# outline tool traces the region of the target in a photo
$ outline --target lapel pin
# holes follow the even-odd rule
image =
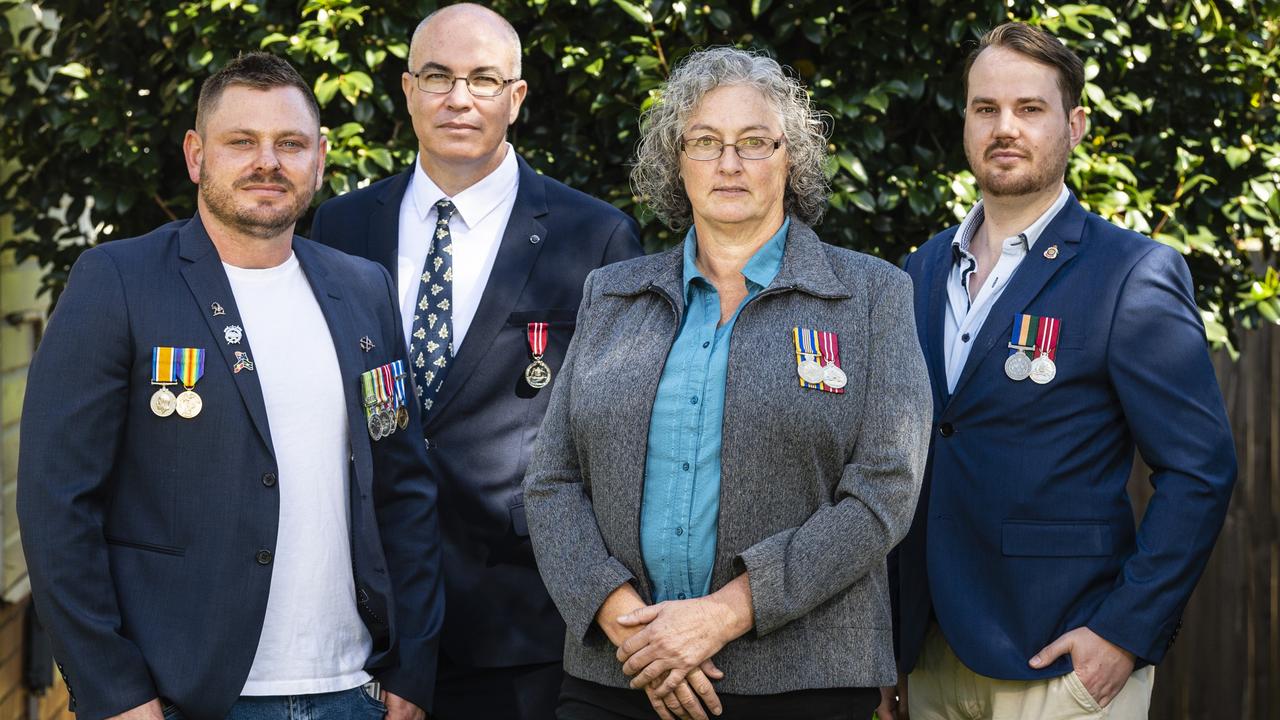
[[[211,304],[211,308],[213,316],[220,316],[226,314],[224,308],[218,302],[214,302]]]
[[[1056,245],[1052,245],[1044,251],[1044,257],[1050,260],[1053,260],[1057,258],[1059,253],[1058,246]]]
[[[238,344],[241,342],[243,335],[243,329],[237,325],[229,325],[224,328],[224,338],[226,343],[233,345]]]
[[[233,372],[237,374],[242,370],[254,371],[254,364],[247,353],[239,351],[235,351],[236,362],[233,367]]]
[[[360,346],[363,351],[367,353],[372,350],[375,346],[372,340],[366,335],[360,339]]]

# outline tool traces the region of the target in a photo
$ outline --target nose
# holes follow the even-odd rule
[[[273,171],[280,168],[281,164],[274,144],[269,142],[263,142],[259,146],[255,164],[257,170],[262,170]]]
[[[736,146],[730,145],[725,145],[722,149],[722,154],[717,160],[717,169],[719,173],[729,175],[737,174],[742,172],[743,166],[742,161],[737,152]]]
[[[455,78],[452,86],[445,99],[449,108],[454,109],[464,109],[470,106],[472,99],[467,82],[464,77]]]
[[[1017,125],[1015,116],[1013,110],[1000,110],[993,130],[994,136],[1003,138],[1016,137],[1020,134]]]

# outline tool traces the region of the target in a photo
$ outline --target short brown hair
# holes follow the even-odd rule
[[[1083,63],[1073,52],[1065,47],[1058,39],[1041,29],[1024,23],[1011,22],[1000,25],[986,33],[966,59],[963,72],[964,91],[967,105],[968,82],[970,71],[978,56],[986,49],[992,47],[1005,48],[1021,54],[1035,61],[1055,68],[1058,73],[1058,82],[1065,113],[1079,106],[1085,81]]]
[[[283,87],[294,87],[302,93],[318,125],[320,112],[313,90],[287,60],[266,52],[250,52],[239,56],[205,80],[201,88],[197,104],[196,121],[197,131],[203,132],[205,118],[212,112],[224,91],[231,86],[246,86],[261,90]]]

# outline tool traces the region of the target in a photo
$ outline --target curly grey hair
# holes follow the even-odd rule
[[[781,116],[788,164],[788,175],[783,208],[810,226],[818,224],[826,210],[829,190],[826,173],[828,116],[814,108],[805,88],[775,60],[760,53],[729,47],[717,47],[693,52],[678,64],[662,88],[657,101],[643,113],[636,160],[631,172],[632,191],[669,227],[678,232],[692,225],[692,208],[680,176],[679,157],[682,134],[692,114],[709,91],[721,86],[744,85],[758,89]]]

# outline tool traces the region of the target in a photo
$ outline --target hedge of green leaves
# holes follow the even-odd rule
[[[1272,267],[1280,244],[1279,3],[1242,0],[1062,5],[1026,0],[957,3],[940,0],[687,2],[623,0],[501,0],[491,4],[522,32],[530,95],[511,139],[536,168],[608,200],[641,218],[650,250],[672,243],[672,235],[646,214],[628,189],[627,174],[639,114],[673,64],[692,48],[725,43],[766,50],[799,73],[832,120],[832,209],[820,230],[825,239],[895,260],[961,216],[977,195],[962,154],[959,73],[964,55],[983,31],[1012,17],[1044,25],[1087,60],[1090,134],[1072,158],[1068,182],[1088,208],[1182,250],[1192,268],[1212,341],[1225,343],[1239,328],[1280,319],[1280,280]],[[0,93],[5,98],[0,155],[18,168],[3,185],[5,209],[29,238],[12,241],[20,257],[35,256],[49,268],[45,286],[56,294],[77,254],[92,243],[138,234],[193,211],[195,194],[181,165],[179,141],[192,122],[200,80],[240,51],[263,48],[288,56],[314,84],[332,146],[327,193],[342,193],[407,166],[416,146],[399,91],[409,32],[437,4],[315,0],[275,2],[240,0],[65,0],[41,9],[27,0],[0,0],[4,26]]]

